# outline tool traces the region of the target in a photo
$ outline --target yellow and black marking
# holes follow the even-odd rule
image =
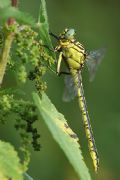
[[[91,157],[92,158],[95,171],[97,172],[99,165],[99,160],[97,150],[95,143],[95,141],[93,135],[92,128],[91,128],[89,115],[87,109],[86,102],[83,89],[82,82],[81,72],[85,62],[87,54],[82,44],[78,42],[74,39],[75,32],[74,29],[65,29],[63,33],[60,34],[58,38],[57,38],[59,43],[57,47],[56,45],[55,51],[58,51],[59,53],[59,57],[57,63],[57,74],[60,74],[61,72],[60,68],[61,66],[61,62],[64,61],[66,63],[70,73],[73,78],[74,83],[77,93],[78,98],[79,106],[81,110],[86,134],[86,136],[88,140],[88,145]],[[75,137],[72,133],[71,137],[75,138],[76,136]]]
[[[99,165],[99,159],[97,149],[95,144],[95,140],[94,139],[92,130],[90,122],[89,114],[88,114],[86,102],[84,94],[84,92],[82,83],[82,77],[79,73],[79,77],[77,74],[76,76],[77,72],[75,69],[73,72],[73,69],[71,73],[74,80],[75,85],[77,88],[77,93],[79,105],[80,109],[81,109],[82,115],[83,120],[86,134],[86,136],[88,140],[88,145],[91,157],[92,158],[94,167],[96,172],[98,171]],[[80,77],[81,79],[79,79]]]

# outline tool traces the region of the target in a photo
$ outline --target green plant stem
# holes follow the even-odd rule
[[[0,60],[0,87],[1,87],[5,72],[7,64],[7,59],[8,61],[9,54],[13,39],[13,33],[9,33],[6,37],[4,44],[4,45],[2,53]]]
[[[9,58],[10,49],[12,44],[14,33],[10,33],[6,35],[6,39],[5,40],[4,45],[1,56],[0,61],[0,87],[1,87],[5,72],[7,64],[8,56]],[[14,18],[9,18],[7,24],[9,25],[7,26],[14,24],[15,21]],[[17,7],[17,5],[18,1],[16,0],[11,0],[11,6],[16,7]]]

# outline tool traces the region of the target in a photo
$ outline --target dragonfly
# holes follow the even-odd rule
[[[82,81],[82,71],[84,67],[85,63],[87,65],[89,73],[90,73],[90,81],[92,81],[93,80],[98,67],[105,53],[105,49],[103,48],[93,51],[87,52],[83,45],[80,42],[76,41],[75,36],[76,33],[74,29],[67,29],[67,28],[58,36],[52,33],[49,34],[53,36],[58,40],[58,44],[55,48],[54,51],[59,53],[59,56],[57,62],[57,75],[66,74],[65,79],[65,90],[63,96],[64,101],[69,101],[77,97],[82,116],[83,122],[85,129],[86,136],[88,141],[88,148],[92,159],[95,172],[97,172],[99,167],[99,159],[97,150],[94,138],[89,116],[86,103],[86,99],[85,99],[83,86]],[[61,70],[61,65],[63,61],[67,67],[67,71],[65,72]]]

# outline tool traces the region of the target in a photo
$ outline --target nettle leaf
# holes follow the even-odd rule
[[[48,20],[46,9],[46,4],[45,0],[41,0],[40,9],[39,13],[39,17],[38,21],[41,23],[42,23],[47,27],[45,28],[49,29]]]
[[[10,180],[8,179],[17,180],[23,180],[23,176],[22,175],[23,173],[21,164],[16,151],[14,150],[13,146],[8,143],[1,141],[0,142],[0,179],[5,180]]]
[[[24,173],[24,180],[33,180],[32,176],[31,178],[27,173]]]
[[[41,0],[39,13],[38,20],[38,24],[40,36],[42,40],[44,45],[46,46],[46,50],[53,59],[54,61],[56,60],[56,56],[54,52],[53,53],[54,48],[53,48],[49,33],[49,26],[48,19],[47,15],[46,4],[45,0]],[[55,73],[56,71],[56,67],[55,63],[51,65],[51,67]]]
[[[11,5],[11,1],[9,0],[0,0],[0,8],[3,8]]]
[[[32,25],[33,27],[35,24],[35,20],[34,19],[30,14],[26,13],[23,12],[14,7],[3,7],[5,8],[1,8],[0,11],[0,16],[3,21],[9,20],[7,19],[11,17],[14,18],[19,22],[20,22]]]
[[[49,26],[48,19],[47,15],[46,6],[45,0],[41,0],[40,8],[39,13],[38,21],[40,34],[42,41],[43,39],[44,44],[49,46],[49,48],[53,49],[52,43],[49,35]],[[51,52],[52,55],[55,59],[55,54]]]
[[[42,38],[46,44],[47,46],[47,43],[51,43],[49,36],[49,27],[47,15],[46,8],[46,4],[44,0],[41,0],[40,8],[39,12],[38,23],[40,25],[40,29],[38,30],[40,30],[40,34]]]
[[[72,165],[81,180],[90,180],[91,178],[82,156],[82,153],[80,149],[80,145],[78,143],[78,139],[76,135],[68,125],[66,120],[62,114],[58,112],[54,105],[51,102],[45,93],[42,94],[42,98],[40,100],[40,98],[35,92],[33,95],[34,101],[45,122],[48,127],[48,128],[52,135],[55,140],[59,145],[64,152],[67,157],[69,161]]]

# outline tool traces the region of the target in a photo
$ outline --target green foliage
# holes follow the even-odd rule
[[[20,159],[18,157],[17,153],[12,146],[8,143],[1,141],[0,142],[0,179],[3,180],[10,180],[8,179],[17,180],[23,180],[23,178],[22,173],[23,175],[22,165],[20,163]]]
[[[49,34],[49,26],[47,14],[46,9],[46,4],[45,0],[41,0],[39,15],[38,20],[37,27],[38,25],[40,36],[41,38],[44,43],[45,46],[46,44],[49,48],[49,49],[53,50],[53,48],[51,40]],[[54,59],[56,58],[55,53],[54,53],[51,51],[49,51],[49,53],[53,58]],[[53,66],[53,60],[51,64],[51,62],[49,62],[51,66],[52,63],[52,68],[55,68],[55,66]]]
[[[47,14],[46,9],[46,4],[44,0],[41,0],[40,8],[38,21],[38,25],[40,33],[41,38],[42,38],[44,43],[46,44],[44,45],[49,45],[49,47],[52,47],[52,45],[49,35],[49,27]]]
[[[0,8],[4,8],[10,6],[11,2],[10,0],[3,0],[5,1],[1,0],[0,1]]]
[[[70,162],[75,170],[78,174],[79,178],[81,178],[81,180],[89,180],[91,179],[87,168],[84,162],[80,148],[79,144],[78,143],[78,139],[76,135],[70,128],[67,123],[67,122],[62,114],[59,113],[55,107],[51,102],[47,96],[43,93],[42,95],[42,99],[41,100],[37,94],[33,94],[34,101],[40,112],[53,137],[62,149]]]
[[[0,6],[1,4],[0,15],[2,19],[2,21],[6,22],[4,21],[8,20],[9,17],[15,18],[18,22],[28,24],[34,26],[35,26],[35,21],[34,19],[30,14],[22,12],[14,7],[11,7],[10,4],[9,4],[5,1],[7,3],[1,3]]]
[[[10,3],[6,2],[0,4],[1,6],[0,14],[2,18],[2,22],[6,21],[10,17],[17,19],[17,23],[10,24],[4,26],[4,23],[1,29],[1,40],[9,41],[8,36],[15,37],[11,41],[14,48],[8,47],[10,51],[6,51],[4,47],[4,41],[1,45],[2,49],[1,53],[4,53],[4,57],[1,62],[3,62],[6,57],[7,59],[7,69],[10,69],[16,73],[16,76],[19,82],[26,83],[28,79],[32,80],[35,84],[36,90],[40,93],[46,89],[46,83],[42,81],[42,77],[45,73],[47,68],[46,64],[50,65],[53,61],[52,57],[46,52],[46,48],[43,45],[38,35],[37,29],[33,29],[31,26],[25,25],[30,23],[33,27],[33,21],[30,15],[26,15],[13,7],[10,7]],[[1,89],[0,94],[0,121],[2,124],[6,124],[8,119],[14,114],[15,120],[15,127],[21,138],[21,145],[19,149],[22,153],[22,157],[21,160],[22,164],[22,168],[25,172],[28,168],[28,165],[30,161],[30,155],[29,146],[31,143],[35,151],[39,151],[40,147],[39,138],[40,136],[37,131],[37,128],[33,127],[34,122],[39,119],[36,110],[36,106],[31,102],[21,99],[16,98],[14,95],[16,93],[14,89],[5,89]],[[25,24],[19,26],[18,22],[24,22]],[[2,63],[0,63],[0,69],[2,69]],[[26,179],[30,178],[26,175],[25,177]],[[8,45],[11,46],[11,43]],[[6,55],[7,52],[7,57]]]
[[[30,102],[22,100],[16,99],[15,99],[13,95],[6,94],[4,95],[1,94],[0,99],[0,122],[4,124],[6,123],[8,118],[11,114],[15,114],[16,119],[15,126],[16,130],[19,132],[21,139],[21,145],[20,149],[23,155],[23,168],[26,170],[28,166],[30,159],[30,155],[29,150],[28,148],[31,143],[34,149],[34,150],[39,151],[40,149],[40,144],[38,140],[38,138],[41,136],[37,133],[37,129],[33,127],[33,124],[38,118],[36,111],[36,106]],[[31,140],[29,134],[31,134],[32,138]]]
[[[37,32],[29,26],[25,25],[21,26],[17,25],[17,28],[14,39],[14,45],[16,48],[16,50],[12,52],[9,63],[10,66],[10,68],[12,63],[12,69],[15,68],[13,69],[17,72],[17,76],[18,80],[24,83],[25,83],[27,78],[28,78],[33,81],[34,81],[36,87],[39,93],[42,91],[45,91],[47,87],[45,82],[42,81],[42,76],[46,73],[47,67],[54,63],[53,59],[46,51],[44,46],[39,38],[38,33],[39,32]],[[30,67],[28,71],[27,65],[28,66],[29,64],[31,68]]]

